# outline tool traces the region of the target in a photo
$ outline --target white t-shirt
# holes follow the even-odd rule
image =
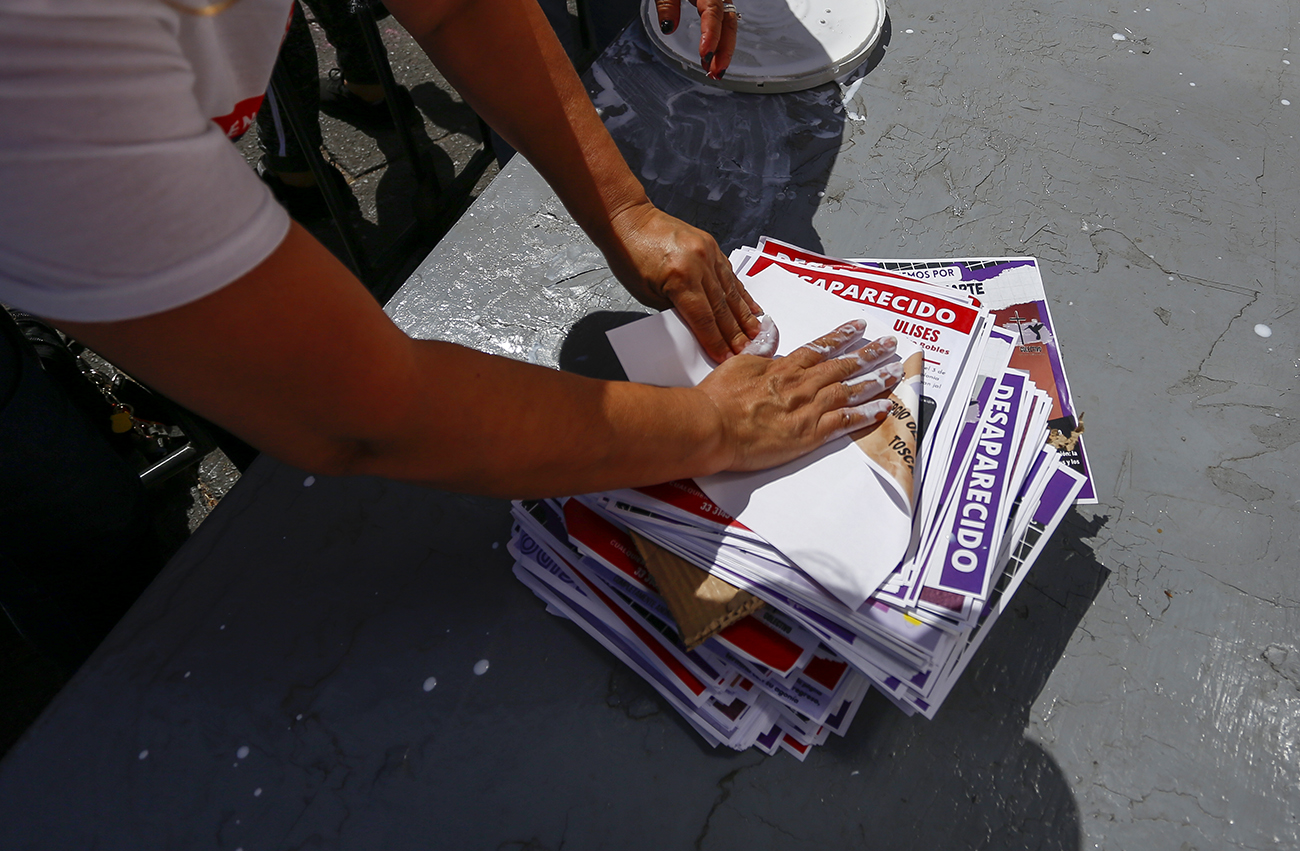
[[[205,4],[202,0],[0,0],[0,302],[55,320],[114,321],[164,311],[208,295],[254,268],[280,244],[288,230],[288,217],[227,138],[247,128],[265,90],[290,13],[290,0],[238,0],[217,15],[178,12],[168,3]]]

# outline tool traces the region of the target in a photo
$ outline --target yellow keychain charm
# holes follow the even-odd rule
[[[133,427],[133,421],[131,411],[127,408],[123,407],[115,411],[110,417],[111,431],[116,434],[122,434],[131,431]]]

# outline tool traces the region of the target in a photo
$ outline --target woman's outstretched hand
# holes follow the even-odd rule
[[[776,360],[745,353],[728,359],[698,385],[718,410],[723,430],[723,445],[731,457],[723,469],[734,471],[760,470],[790,461],[838,437],[878,423],[887,415],[892,403],[881,396],[899,382],[903,372],[901,363],[879,364],[894,354],[898,343],[895,337],[885,337],[861,346],[865,323],[856,319]]]

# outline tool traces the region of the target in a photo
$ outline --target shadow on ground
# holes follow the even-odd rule
[[[1086,543],[1109,518],[1085,519],[1073,512],[1069,514],[935,719],[907,718],[877,694],[862,707],[850,735],[829,745],[829,755],[859,771],[852,788],[862,800],[873,845],[918,848],[1079,849],[1081,841],[1080,815],[1069,782],[1049,752],[1024,735],[1033,706],[1081,620],[1110,574]]]

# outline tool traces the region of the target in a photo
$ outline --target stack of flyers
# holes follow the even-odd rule
[[[513,509],[515,522],[508,548],[516,560],[514,572],[556,615],[568,618],[643,677],[713,746],[724,744],[740,751],[754,746],[769,754],[783,749],[803,761],[812,746],[823,743],[831,733],[843,736],[868,690],[866,678],[796,622],[772,606],[738,620],[695,649],[684,649],[674,621],[627,533],[582,499],[515,502]]]
[[[737,274],[780,329],[779,357],[853,317],[867,321],[865,342],[893,335],[904,379],[890,391],[891,411],[883,422],[848,435],[797,461],[758,473],[734,473],[551,501],[515,504],[514,571],[557,614],[570,618],[644,677],[707,741],[739,749],[786,750],[801,759],[832,732],[842,735],[871,684],[905,713],[933,717],[1074,501],[1095,501],[1082,439],[1082,414],[1075,413],[1036,262],[1031,258],[940,260],[840,260],[767,238],[731,257]],[[689,651],[628,535],[629,530],[767,604]],[[630,379],[665,386],[692,386],[715,366],[672,310],[608,332]]]

